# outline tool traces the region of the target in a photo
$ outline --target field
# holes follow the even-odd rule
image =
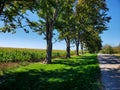
[[[0,48],[0,62],[18,62],[25,61],[34,62],[43,61],[45,58],[46,54],[44,53],[47,52],[43,49],[30,49],[16,48]],[[63,50],[53,50],[52,54],[52,58],[65,57],[66,52]],[[71,55],[72,55],[76,52],[73,51],[71,51]]]
[[[17,67],[12,69],[6,70],[3,74],[3,80],[1,80],[0,86],[0,90],[100,90],[101,85],[100,80],[100,70],[97,59],[97,55],[93,54],[86,54],[88,55],[80,56],[74,56],[69,59],[64,59],[58,58],[53,60],[53,64],[41,64],[40,62],[34,63],[29,64],[29,65]]]
[[[35,49],[19,48],[0,48],[0,75],[2,75],[7,69],[16,67],[20,66],[24,66],[34,62],[40,62],[44,61],[46,56],[45,53],[46,52],[45,49]],[[53,50],[52,54],[52,58],[65,58],[66,53],[65,50]],[[71,51],[71,55],[73,55],[75,52],[76,51]]]

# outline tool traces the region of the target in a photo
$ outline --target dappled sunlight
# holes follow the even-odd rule
[[[108,89],[113,90],[119,90],[120,88],[120,59],[112,55],[108,54],[107,55],[101,54],[103,55],[98,55],[98,57],[100,65],[102,78],[101,77],[103,84],[103,85],[105,89],[106,90]]]
[[[120,59],[117,58],[112,55],[106,54],[108,55],[105,54],[101,55],[103,54],[99,55],[98,59],[99,57],[99,63],[102,64],[120,64]]]
[[[107,88],[108,87],[112,90],[114,90],[116,87],[116,90],[119,90],[120,88],[120,68],[103,68],[102,71],[102,80],[104,80],[104,82],[108,82],[104,85],[107,85],[105,87]]]

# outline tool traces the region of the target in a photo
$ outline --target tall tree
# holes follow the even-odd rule
[[[3,32],[7,32],[5,31],[11,32],[11,31],[15,32],[15,29],[19,28],[23,28],[27,33],[29,31],[25,28],[28,26],[32,29],[36,29],[37,32],[38,30],[40,34],[44,34],[45,36],[46,41],[47,45],[46,54],[46,58],[45,63],[51,63],[52,51],[52,40],[54,27],[55,23],[63,4],[63,0],[35,0],[33,3],[33,0],[30,1],[29,3],[23,0],[21,1],[16,1],[18,0],[12,1],[13,0],[8,1],[4,0],[6,1],[5,3],[3,2],[0,7],[1,11],[2,14],[3,12],[3,15],[1,19],[4,23],[4,27],[2,28],[0,28],[2,31]],[[25,16],[25,12],[28,10],[34,13],[38,13],[37,14],[39,17],[39,22],[36,22],[32,21]],[[23,19],[26,20],[27,24],[25,26],[22,22]],[[4,7],[5,4],[5,9]]]
[[[76,0],[66,0],[64,7],[64,10],[62,12],[58,21],[58,23],[56,27],[59,33],[59,39],[63,40],[64,39],[66,43],[66,58],[70,58],[70,46],[71,38],[73,35],[73,26],[74,28],[73,23],[73,15],[74,17],[73,12],[73,5],[75,1]]]
[[[76,14],[77,12],[80,27],[77,27],[82,30],[79,30],[80,35],[80,39],[79,37],[81,43],[90,42],[90,40],[89,39],[92,39],[92,35],[93,37],[95,33],[94,34],[90,34],[89,31],[89,29],[91,33],[96,32],[96,33],[100,34],[101,33],[105,30],[107,29],[106,24],[111,18],[107,16],[106,11],[107,13],[108,9],[106,6],[105,0],[96,0],[98,1],[92,0],[78,0],[77,6],[76,9]],[[87,44],[87,47],[91,47],[89,45],[91,44]],[[89,37],[88,41],[87,40],[88,36],[91,36]],[[98,38],[98,41],[96,41],[97,42],[99,41],[100,42],[101,42]],[[100,36],[96,35],[99,36],[95,38],[97,38]]]
[[[36,7],[36,11],[39,18],[39,22],[32,22],[28,20],[28,22],[31,28],[35,30],[35,31],[41,33],[39,34],[44,34],[45,36],[46,41],[47,45],[46,50],[46,58],[44,62],[45,63],[51,63],[52,53],[52,43],[53,31],[55,27],[56,19],[57,19],[59,14],[63,8],[64,3],[63,0],[39,0],[38,4],[39,3],[38,7],[37,5]]]

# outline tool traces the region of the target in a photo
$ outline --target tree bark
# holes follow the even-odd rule
[[[83,52],[83,43],[81,41],[81,54],[85,54]]]
[[[76,55],[79,56],[79,51],[80,39],[80,32],[78,30],[78,32],[75,39],[76,49]]]
[[[51,63],[52,53],[52,31],[48,31],[47,34],[48,34],[47,41],[45,42],[47,42],[46,55],[46,63]]]
[[[65,39],[66,43],[66,58],[70,58],[70,38],[68,37]]]
[[[79,56],[79,41],[77,39],[76,44],[76,55]]]
[[[44,62],[42,63],[49,64],[53,61],[51,60],[52,58],[52,41],[53,31],[56,19],[58,15],[58,10],[56,9],[53,15],[53,19],[51,20],[48,16],[47,14],[46,28],[46,41],[47,45],[46,50],[46,58]],[[49,13],[48,12],[48,14],[49,14]]]
[[[52,27],[49,22],[48,20],[46,23],[46,41],[47,45],[46,50],[46,58],[44,62],[42,63],[49,64],[51,63],[52,53]]]

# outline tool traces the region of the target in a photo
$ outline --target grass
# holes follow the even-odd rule
[[[25,62],[0,62],[0,76],[2,76],[4,72],[5,72],[9,69],[16,68],[16,67],[25,66],[30,64],[30,62],[23,61]]]
[[[53,60],[53,64],[47,64],[36,63],[30,64],[26,66],[22,66],[17,68],[7,70],[3,75],[4,79],[2,83],[0,83],[0,90],[100,90],[100,70],[97,59],[97,56],[92,54],[89,54],[89,55],[78,57],[75,56],[69,59],[57,59]]]

